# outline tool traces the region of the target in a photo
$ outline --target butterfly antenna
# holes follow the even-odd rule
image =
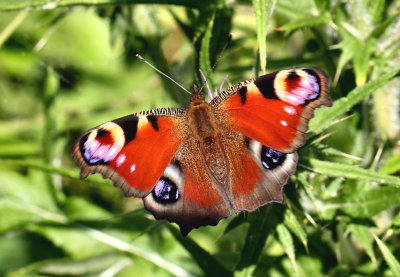
[[[185,88],[171,77],[166,74],[158,69],[149,62],[144,58],[141,55],[137,54],[136,53],[136,57],[140,59],[140,60],[144,62],[156,71],[170,80],[179,87],[186,92],[191,95],[193,94]]]
[[[216,66],[219,62],[222,57],[222,56],[230,42],[231,42],[232,38],[232,34],[229,34],[229,36],[226,42],[219,55],[214,63],[214,64],[211,69],[211,71],[215,71],[214,70]]]

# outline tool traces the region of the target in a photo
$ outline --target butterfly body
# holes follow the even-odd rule
[[[100,172],[105,178],[109,178],[129,196],[142,197],[146,208],[158,219],[166,219],[178,223],[183,234],[187,234],[191,229],[206,225],[216,225],[221,218],[229,216],[231,212],[252,211],[272,201],[282,202],[282,189],[289,176],[295,172],[297,157],[295,150],[303,144],[308,122],[315,108],[321,105],[330,105],[327,84],[328,78],[323,72],[313,68],[298,68],[281,71],[263,76],[241,83],[222,92],[208,104],[195,86],[188,109],[177,109],[165,108],[138,113],[103,124],[87,132],[79,138],[73,149],[73,154],[81,168],[81,176],[85,178],[88,174]]]

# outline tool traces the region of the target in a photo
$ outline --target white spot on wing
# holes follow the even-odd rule
[[[285,112],[291,115],[297,114],[296,113],[296,111],[294,107],[289,106],[285,106],[284,109]]]
[[[130,169],[131,172],[134,172],[136,168],[136,166],[137,165],[133,164]]]
[[[125,162],[126,158],[125,154],[123,154],[119,156],[116,163],[117,167],[121,166],[124,162]]]
[[[289,124],[287,122],[282,120],[281,122],[280,120],[281,125],[286,126]]]
[[[119,148],[115,145],[111,147],[108,153],[108,156],[112,158],[114,158],[117,153],[118,149]]]
[[[304,104],[305,100],[300,97],[296,95],[292,94],[290,94],[284,97],[286,98],[285,100],[290,103],[294,105],[297,105]]]
[[[90,148],[91,153],[92,152],[97,149],[100,145],[100,143],[96,140],[87,140],[85,143],[85,148],[87,143],[88,144]]]

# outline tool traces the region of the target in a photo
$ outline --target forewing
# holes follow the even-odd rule
[[[181,129],[183,125],[185,111],[180,109],[157,109],[149,111],[131,115],[114,120],[103,124],[90,130],[81,136],[74,145],[72,152],[81,169],[81,177],[85,178],[88,174],[100,173],[106,178],[112,179],[114,185],[121,188],[126,196],[144,197],[150,193],[174,156],[181,143]]]
[[[210,103],[227,113],[227,119],[233,128],[247,137],[260,142],[261,144],[284,153],[291,153],[304,144],[305,138],[305,133],[308,128],[308,122],[312,118],[314,109],[322,105],[331,105],[331,101],[328,95],[328,76],[318,69],[307,67],[284,70],[259,77],[242,83],[230,88],[223,92]]]

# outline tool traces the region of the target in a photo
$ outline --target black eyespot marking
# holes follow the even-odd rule
[[[250,139],[246,137],[245,136],[244,141],[245,145],[247,149],[250,147]]]
[[[259,77],[255,80],[255,84],[258,88],[265,98],[270,99],[279,99],[277,95],[275,94],[274,83],[275,78],[277,74],[278,73],[272,73],[270,74],[269,74]]]
[[[245,86],[241,88],[236,92],[239,94],[239,95],[241,99],[242,104],[244,105],[246,101],[247,87]]]
[[[270,148],[263,146],[261,152],[261,157],[262,165],[263,165],[265,169],[273,169],[279,166],[284,162],[286,158],[286,154],[280,152]]]
[[[176,159],[172,161],[172,165],[174,165],[178,170],[178,171],[182,172],[183,171],[181,163],[179,160]]]
[[[180,195],[177,187],[170,179],[163,177],[157,182],[157,183],[153,190],[152,191],[152,195],[155,201],[159,203],[164,205],[169,204],[171,204],[175,202],[179,199]]]
[[[159,130],[158,122],[156,121],[158,121],[158,117],[154,115],[149,115],[146,117],[147,119],[151,124],[153,128],[157,131]]]
[[[320,93],[321,87],[321,80],[314,70],[310,69],[304,69],[304,71],[308,74],[311,81],[311,83],[312,89],[314,93],[308,97],[308,100],[316,100],[322,94]]]
[[[89,141],[88,140],[90,133],[85,134],[80,140],[79,148],[83,158],[88,165],[106,164],[106,162],[100,158],[98,157],[94,157],[92,151],[93,153],[93,151],[90,146],[91,146]],[[106,130],[102,130],[105,132],[100,132],[100,136],[104,136],[108,133]],[[103,129],[99,129],[98,131],[99,131]],[[96,135],[99,136],[99,134]]]
[[[96,137],[101,137],[106,135],[109,134],[109,131],[105,130],[107,129],[99,128],[97,131]]]
[[[119,125],[122,129],[124,133],[125,137],[125,145],[131,141],[136,137],[137,129],[138,122],[139,120],[138,116],[134,115],[131,115],[124,117],[111,121]]]
[[[308,74],[316,78],[316,82],[318,85],[321,84],[321,80],[318,74],[315,74],[317,73],[313,70],[308,68],[304,68],[306,69],[302,69]]]
[[[287,77],[287,79],[292,80],[294,80],[300,77],[296,72],[297,71],[290,71]]]

